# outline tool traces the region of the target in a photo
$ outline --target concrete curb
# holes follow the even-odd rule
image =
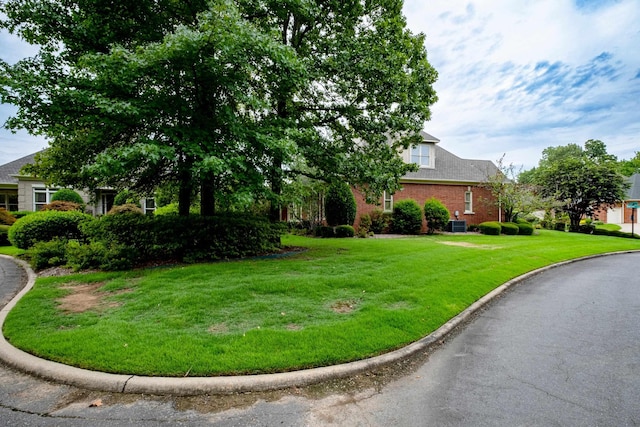
[[[431,334],[403,348],[372,358],[339,365],[282,373],[258,375],[218,377],[189,377],[185,378],[165,377],[150,377],[130,375],[121,375],[90,371],[38,358],[14,347],[0,333],[0,359],[12,367],[32,375],[56,382],[88,389],[109,392],[166,395],[230,394],[240,392],[274,390],[296,386],[300,387],[333,379],[343,378],[401,361],[415,354],[428,350],[437,344],[456,328],[471,318],[473,314],[512,287],[542,272],[568,264],[604,256],[640,252],[631,250],[619,252],[589,256],[562,262],[526,273],[505,283],[484,296]],[[15,305],[35,284],[36,275],[26,263],[4,255],[24,268],[28,276],[28,284],[0,312],[0,329],[8,313]]]

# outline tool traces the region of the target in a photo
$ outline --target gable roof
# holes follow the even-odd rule
[[[0,166],[0,184],[11,184],[18,185],[18,179],[14,176],[19,174],[20,169],[27,164],[32,164],[35,160],[35,155],[38,153],[33,153],[13,161]]]
[[[628,178],[628,182],[632,185],[627,191],[626,200],[640,201],[640,174],[635,174]]]
[[[435,168],[421,168],[417,171],[406,174],[402,180],[431,181],[454,182],[469,183],[477,183],[486,182],[489,177],[497,174],[499,170],[492,161],[484,160],[463,159],[442,148],[438,145],[434,144]],[[425,142],[431,142],[426,139]]]

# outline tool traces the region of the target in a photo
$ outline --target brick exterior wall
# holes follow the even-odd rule
[[[393,195],[394,203],[400,200],[413,199],[422,207],[427,199],[434,197],[442,202],[448,209],[453,220],[455,211],[459,212],[458,220],[466,220],[467,226],[472,224],[476,225],[486,221],[495,221],[499,219],[498,209],[493,202],[494,198],[489,190],[478,186],[459,184],[450,184],[404,183],[402,190]],[[366,203],[362,194],[355,189],[353,190],[357,205],[355,228],[359,227],[360,216],[378,209],[383,210],[382,199],[379,206]],[[472,194],[472,203],[473,213],[465,213],[465,194],[470,187]],[[426,223],[423,218],[423,232],[426,232]]]

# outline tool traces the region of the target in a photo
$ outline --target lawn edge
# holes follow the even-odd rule
[[[63,384],[99,391],[138,394],[173,395],[186,396],[208,394],[229,394],[242,392],[263,391],[306,386],[330,380],[347,377],[393,364],[406,359],[418,353],[428,351],[441,344],[450,333],[468,322],[478,311],[513,287],[543,272],[572,263],[600,257],[640,252],[640,250],[626,250],[581,257],[549,265],[523,274],[504,283],[482,297],[430,334],[404,347],[379,356],[343,364],[282,373],[236,376],[198,377],[179,378],[175,377],[155,377],[106,373],[78,368],[40,358],[13,347],[0,332],[0,360],[14,368],[31,375]],[[0,255],[16,263],[26,271],[28,280],[23,289],[4,307],[0,311],[0,331],[9,312],[16,304],[35,284],[36,275],[26,262],[7,255]]]

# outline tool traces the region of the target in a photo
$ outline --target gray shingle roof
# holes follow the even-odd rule
[[[22,167],[27,164],[30,164],[34,162],[35,156],[38,153],[34,153],[0,166],[0,184],[18,184],[18,179],[11,175],[17,175]]]
[[[435,168],[422,168],[415,172],[409,172],[403,179],[410,180],[455,182],[470,183],[477,183],[486,182],[489,176],[493,176],[499,171],[493,162],[486,160],[481,160],[463,159],[442,148],[436,144],[434,153],[435,157]]]
[[[626,200],[640,201],[640,174],[635,174],[628,178],[628,182],[632,185],[627,191],[627,195]]]

